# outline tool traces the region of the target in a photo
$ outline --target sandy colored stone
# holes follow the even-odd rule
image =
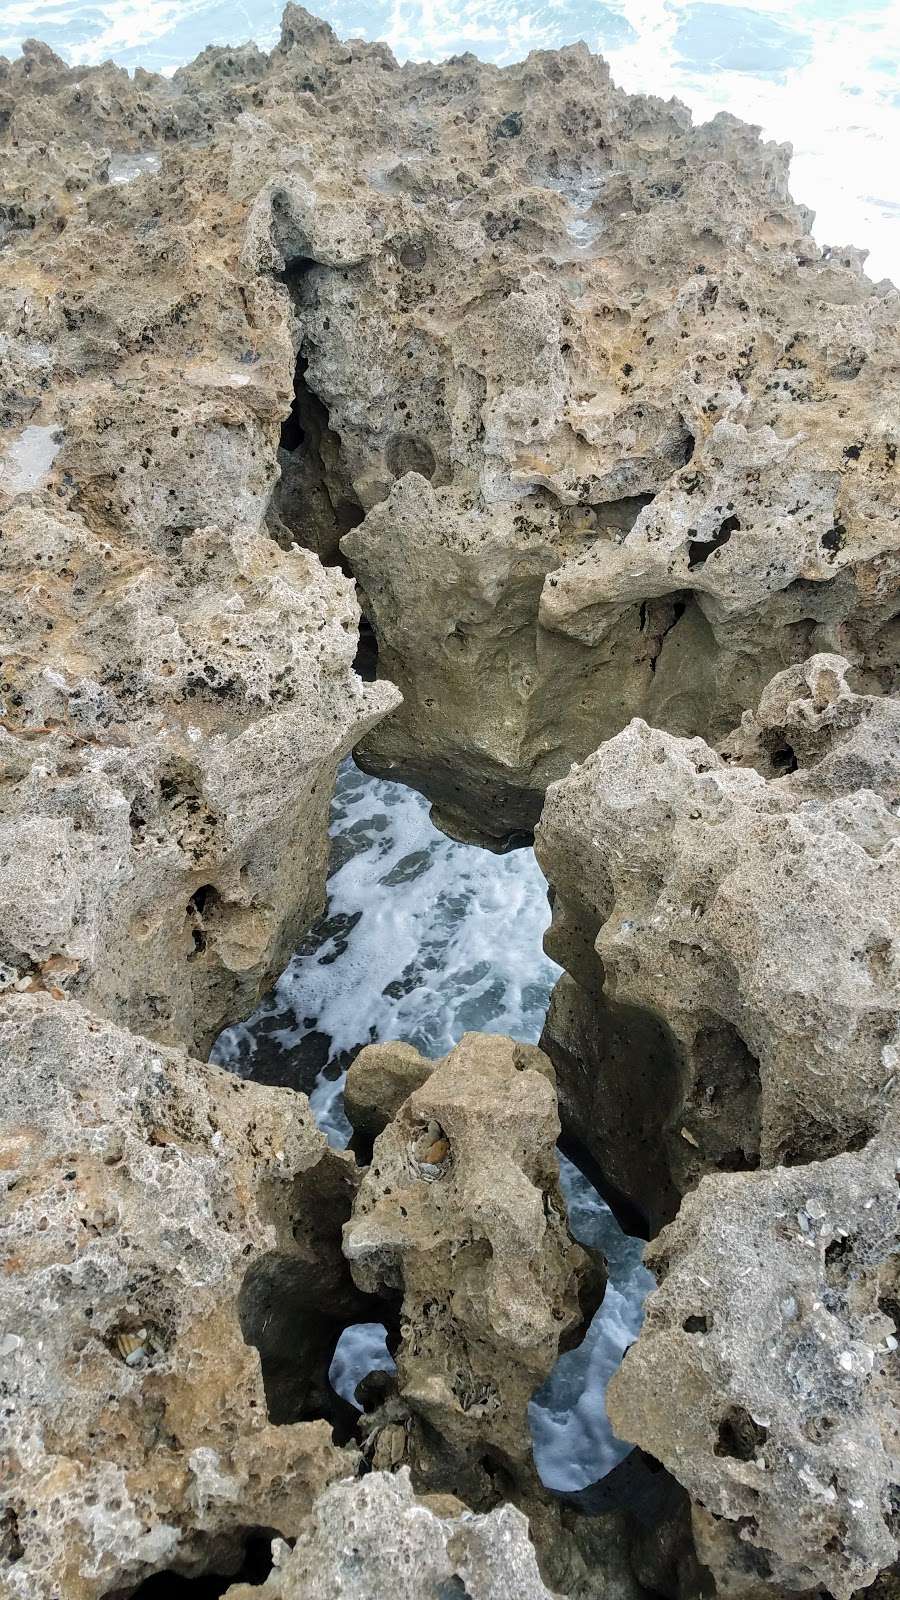
[[[855,692],[844,659],[820,655],[774,679],[754,716],[717,753],[702,740],[680,740],[636,720],[550,790],[538,834],[537,853],[556,893],[548,949],[568,969],[551,1006],[543,1044],[556,1062],[565,1112],[617,1186],[655,1221],[673,1213],[679,1197],[704,1171],[802,1163],[858,1147],[877,1132],[895,1098],[900,1035],[900,985],[896,941],[900,917],[900,822],[897,817],[900,723],[897,701]],[[758,754],[768,776],[744,764]]]
[[[423,1085],[434,1068],[434,1063],[420,1054],[414,1047],[401,1041],[388,1041],[367,1046],[359,1053],[348,1069],[344,1093],[344,1108],[355,1134],[371,1139],[380,1134],[394,1118],[409,1094]]]
[[[900,1384],[898,1374],[897,1127],[862,1150],[808,1166],[705,1177],[683,1201],[678,1217],[648,1248],[647,1259],[661,1283],[648,1300],[645,1324],[608,1391],[609,1414],[619,1436],[639,1442],[686,1486],[695,1502],[694,1525],[699,1558],[711,1568],[722,1596],[827,1592],[842,1600],[865,1587],[896,1558],[900,1534],[896,1490],[900,1451]]]
[[[334,1483],[317,1501],[292,1551],[282,1544],[275,1546],[276,1567],[262,1588],[237,1584],[226,1592],[226,1600],[359,1600],[391,1595],[398,1600],[445,1600],[446,1596],[467,1594],[473,1600],[553,1600],[541,1580],[525,1517],[509,1504],[483,1515],[450,1515],[414,1497],[408,1467],[395,1473],[373,1472],[358,1482]]]
[[[375,1419],[369,1441],[379,1467],[412,1459],[423,1487],[461,1491],[469,1504],[497,1497],[489,1475],[495,1471],[499,1482],[535,1483],[527,1418],[527,1403],[567,1343],[578,1339],[588,1305],[596,1305],[599,1287],[597,1268],[568,1234],[555,1152],[558,1127],[555,1093],[546,1070],[533,1070],[539,1052],[502,1036],[468,1034],[401,1105],[393,1122],[379,1135],[344,1235],[344,1250],[359,1289],[394,1303],[399,1321],[397,1396]]]
[[[335,1447],[325,1419],[271,1425],[258,1352],[244,1340],[260,1340],[256,1301],[261,1282],[280,1277],[283,1295],[294,1295],[295,1416],[322,1416],[319,1371],[339,1332],[354,1293],[340,1255],[340,1227],[355,1188],[352,1159],[330,1149],[314,1125],[303,1096],[253,1085],[92,1017],[72,1002],[24,994],[0,1001],[3,1112],[0,1156],[5,1182],[0,1300],[0,1350],[5,1394],[2,1439],[3,1511],[20,1554],[2,1572],[3,1594],[13,1600],[98,1600],[162,1569],[190,1573],[238,1562],[245,1531],[259,1526],[292,1536],[323,1484],[352,1470],[356,1453]]]
[[[864,252],[815,244],[809,211],[788,194],[789,146],[768,143],[727,113],[695,128],[684,105],[616,89],[605,64],[581,43],[500,69],[465,55],[443,65],[396,63],[386,45],[339,41],[326,25],[292,4],[275,50],[211,48],[169,79],[107,66],[69,69],[42,44],[0,69],[4,121],[1,380],[10,402],[0,422],[0,488],[82,516],[95,535],[150,551],[178,571],[180,541],[198,527],[259,529],[352,565],[381,648],[381,672],[405,697],[364,740],[367,765],[423,787],[449,831],[500,844],[534,827],[546,787],[636,715],[678,734],[722,738],[777,670],[816,651],[839,649],[889,687],[897,654],[897,290],[864,277]],[[39,462],[53,460],[29,488],[23,461]]]

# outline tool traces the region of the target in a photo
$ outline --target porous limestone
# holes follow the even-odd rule
[[[214,525],[258,527],[352,566],[380,647],[380,672],[404,697],[364,741],[366,764],[421,786],[447,830],[500,845],[533,828],[546,786],[638,714],[675,733],[722,737],[777,670],[819,649],[839,649],[890,687],[897,657],[897,290],[864,277],[862,251],[818,247],[786,184],[790,152],[725,113],[696,128],[684,105],[617,90],[604,63],[581,43],[500,69],[471,57],[399,67],[385,45],[338,41],[328,26],[291,4],[276,50],[211,48],[169,80],[105,67],[71,70],[39,44],[3,67],[5,267],[0,267],[0,306],[7,315],[0,364],[10,398],[0,425],[0,486],[83,514],[93,532],[147,545],[173,562],[185,532]]]
[[[247,1532],[261,1527],[292,1536],[324,1483],[352,1472],[357,1453],[333,1444],[324,1372],[343,1322],[353,1319],[355,1295],[340,1253],[340,1224],[348,1214],[356,1180],[353,1159],[328,1147],[299,1095],[259,1087],[97,1019],[73,1003],[41,993],[0,1000],[0,1047],[3,1057],[0,1160],[5,1186],[0,1349],[4,1397],[2,1435],[3,1526],[12,1533],[0,1585],[8,1600],[92,1600],[131,1589],[150,1573],[236,1569]],[[291,1310],[292,1411],[284,1415],[284,1391],[269,1392],[254,1343],[266,1346],[267,1289]]]
[[[396,1600],[447,1600],[451,1596],[469,1596],[471,1600],[554,1600],[541,1580],[525,1517],[509,1504],[484,1515],[472,1515],[450,1497],[423,1502],[414,1496],[407,1467],[395,1473],[373,1472],[359,1482],[334,1484],[319,1497],[293,1549],[276,1544],[274,1569],[263,1587],[238,1585],[227,1590],[225,1600],[336,1600],[365,1600],[391,1595]]]
[[[645,1325],[607,1391],[610,1418],[622,1437],[639,1442],[687,1487],[694,1501],[694,1527],[699,1557],[714,1573],[719,1595],[757,1599],[762,1594],[826,1593],[847,1600],[897,1559],[900,1530],[896,1486],[900,1464],[900,1379],[897,1356],[900,1268],[897,1240],[899,1148],[897,1123],[862,1150],[805,1166],[704,1177],[648,1250],[647,1260],[661,1282],[647,1302]]]
[[[599,1301],[602,1279],[597,1264],[569,1237],[554,1150],[559,1127],[550,1064],[536,1049],[497,1035],[466,1034],[403,1104],[377,1140],[344,1233],[344,1251],[359,1289],[383,1297],[399,1324],[396,1396],[371,1418],[368,1446],[376,1467],[412,1462],[419,1486],[462,1493],[469,1505],[496,1504],[499,1486],[536,1487],[527,1417],[528,1401],[554,1364],[560,1349],[580,1336],[584,1319]]]
[[[896,1097],[900,1053],[900,817],[900,709],[895,699],[856,692],[847,661],[822,654],[775,677],[758,708],[717,752],[702,740],[678,739],[637,719],[549,791],[537,837],[537,855],[554,888],[554,912],[546,948],[568,970],[554,994],[542,1044],[556,1063],[564,1117],[593,1151],[610,1180],[656,1224],[674,1213],[680,1196],[708,1171],[803,1163],[858,1148],[879,1131]]]

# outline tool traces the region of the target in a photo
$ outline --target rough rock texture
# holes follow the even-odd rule
[[[900,1529],[897,1483],[900,1469],[900,1372],[896,1338],[900,1325],[900,1256],[897,1242],[899,1147],[897,1124],[861,1151],[789,1170],[706,1176],[648,1250],[647,1260],[662,1282],[648,1302],[644,1328],[609,1387],[610,1418],[620,1436],[640,1442],[687,1487],[696,1503],[694,1522],[700,1558],[712,1569],[722,1596],[823,1592],[845,1600],[897,1557]]]
[[[374,1472],[359,1482],[334,1484],[319,1498],[293,1550],[276,1545],[274,1570],[262,1588],[240,1585],[228,1589],[225,1600],[368,1600],[388,1595],[397,1600],[448,1600],[449,1596],[466,1595],[472,1600],[553,1600],[541,1580],[525,1517],[510,1505],[479,1516],[468,1515],[457,1501],[424,1503],[414,1497],[407,1468],[396,1473]]]
[[[221,81],[189,94],[159,79],[114,68],[69,70],[41,45],[0,69],[4,132],[0,208],[7,234],[0,260],[0,503],[4,556],[0,593],[0,755],[0,956],[7,983],[67,986],[88,1006],[155,1038],[205,1049],[225,1022],[249,1010],[322,904],[328,803],[337,762],[397,697],[388,686],[363,686],[351,671],[359,619],[351,582],[301,549],[280,549],[264,527],[276,481],[279,426],[289,412],[295,327],[287,289],[239,261],[252,200],[264,182],[249,146],[234,151],[234,195],[227,194],[236,109]]]
[[[527,1419],[527,1402],[554,1365],[561,1346],[579,1336],[585,1311],[597,1304],[601,1280],[595,1264],[568,1235],[554,1147],[559,1127],[550,1065],[537,1050],[501,1036],[468,1034],[403,1103],[395,1119],[378,1138],[344,1233],[344,1250],[359,1288],[398,1304],[397,1397],[375,1416],[368,1446],[378,1467],[411,1460],[423,1488],[460,1491],[470,1505],[497,1502],[496,1481],[535,1484]]]
[[[879,1129],[896,1097],[900,1039],[900,963],[896,944],[900,917],[900,709],[896,700],[855,693],[842,658],[821,655],[774,678],[754,715],[716,752],[701,740],[680,740],[636,720],[550,790],[537,837],[538,856],[556,892],[548,949],[568,969],[555,994],[543,1042],[557,1065],[564,1111],[616,1185],[655,1221],[666,1218],[703,1171],[807,1162],[861,1146]]]
[[[0,68],[0,930],[12,1200],[0,1357],[13,1379],[6,1438],[13,1498],[0,1528],[12,1600],[101,1600],[154,1570],[228,1564],[251,1526],[296,1536],[321,1485],[354,1463],[330,1438],[323,1368],[334,1332],[373,1292],[398,1344],[397,1390],[366,1420],[368,1456],[491,1510],[512,1491],[534,1511],[535,1540],[569,1595],[638,1600],[618,1532],[551,1514],[530,1463],[525,1404],[588,1309],[597,1274],[567,1234],[555,1167],[556,1100],[544,1058],[504,1040],[467,1041],[406,1096],[416,1063],[358,1066],[351,1090],[360,1132],[376,1149],[344,1238],[359,1293],[336,1246],[354,1170],[313,1132],[304,1100],[244,1086],[185,1057],[252,1005],[322,901],[327,805],[336,763],[363,735],[366,764],[421,786],[447,830],[502,846],[532,829],[549,783],[539,850],[557,892],[550,946],[567,967],[547,1028],[567,1124],[654,1226],[685,1209],[664,1243],[673,1267],[618,1386],[619,1416],[693,1494],[698,1548],[724,1593],[826,1591],[842,1598],[894,1557],[896,1505],[886,1498],[895,1423],[884,1319],[895,1307],[886,1134],[898,1068],[898,718],[892,700],[898,652],[897,291],[865,280],[859,251],[819,249],[786,187],[788,153],[726,115],[695,129],[685,108],[614,89],[604,64],[580,44],[500,71],[468,57],[400,68],[384,45],[347,43],[291,5],[275,51],[210,49],[170,80],[108,66],[70,69],[39,43]],[[372,1492],[458,1569],[495,1558],[505,1528],[525,1561],[522,1525],[502,1512],[482,1543],[382,1482],[322,1502],[309,1551]],[[677,1513],[640,1555],[648,1590],[697,1600],[698,1574]],[[378,641],[380,684],[353,675],[359,617],[349,566]]]
[[[620,92],[585,45],[538,53],[503,71],[464,55],[442,66],[396,63],[384,45],[339,42],[327,26],[290,5],[275,51],[209,49],[170,81],[108,67],[70,71],[42,45],[0,69],[6,265],[0,269],[3,487],[82,517],[93,536],[156,555],[174,575],[184,535],[213,524],[254,530],[265,513],[274,536],[352,562],[381,648],[381,673],[403,689],[404,703],[365,743],[367,763],[425,788],[448,829],[500,842],[535,824],[545,786],[638,713],[675,732],[723,736],[776,670],[818,649],[840,649],[890,685],[897,653],[897,291],[864,278],[861,251],[819,249],[787,187],[788,147],[769,144],[727,114],[697,129],[681,104]],[[232,673],[219,665],[191,694],[219,705]],[[72,718],[71,681],[45,715]]]
[[[154,1570],[192,1571],[238,1564],[243,1535],[257,1526],[292,1534],[324,1483],[353,1469],[354,1452],[336,1448],[328,1421],[293,1421],[323,1415],[315,1374],[331,1351],[354,1294],[340,1256],[340,1230],[356,1183],[352,1160],[325,1145],[301,1096],[255,1086],[90,1016],[75,1005],[36,994],[0,1002],[0,1048],[3,1058],[0,1164],[5,1178],[0,1366],[4,1393],[2,1435],[3,1524],[12,1536],[0,1574],[0,1589],[11,1600],[91,1600],[132,1587]],[[250,1342],[257,1341],[265,1287],[274,1283],[293,1308],[294,1385],[292,1425],[277,1427],[269,1420],[259,1359]]]
[[[434,1061],[424,1057],[412,1046],[401,1041],[389,1041],[364,1047],[348,1068],[344,1093],[344,1108],[355,1134],[371,1141],[387,1127],[411,1093],[424,1085],[434,1068]]]

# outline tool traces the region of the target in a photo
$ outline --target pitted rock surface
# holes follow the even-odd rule
[[[351,561],[381,648],[381,675],[400,686],[405,700],[365,742],[367,764],[423,787],[449,831],[500,843],[534,826],[546,786],[638,714],[675,733],[722,737],[777,670],[819,649],[840,649],[889,687],[897,656],[897,290],[865,279],[859,250],[818,248],[787,187],[789,153],[725,113],[698,128],[680,103],[620,92],[584,44],[540,53],[502,71],[467,54],[441,66],[396,62],[384,45],[338,41],[327,26],[292,4],[275,51],[209,49],[170,80],[110,67],[69,70],[42,45],[3,68],[5,265],[0,270],[6,410],[0,452],[2,491],[82,516],[93,534],[151,550],[175,567],[183,537],[199,527],[256,528],[264,515],[277,539]],[[232,691],[200,669],[195,695],[218,702]]]
[[[820,656],[773,679],[759,708],[717,753],[702,740],[680,740],[636,720],[549,792],[537,839],[538,856],[556,892],[548,949],[568,969],[555,994],[543,1041],[558,1067],[563,1107],[619,1188],[654,1220],[673,1214],[679,1197],[704,1171],[802,1163],[857,1148],[878,1131],[896,1098],[900,1037],[900,818],[900,714],[896,700],[855,693],[842,658]]]
[[[398,1397],[377,1420],[370,1442],[376,1466],[413,1461],[418,1481],[436,1490],[455,1489],[470,1503],[498,1498],[491,1470],[499,1480],[536,1488],[527,1418],[527,1402],[553,1366],[561,1348],[580,1337],[584,1316],[596,1305],[602,1281],[597,1264],[569,1237],[554,1150],[559,1127],[551,1067],[539,1051],[501,1036],[468,1034],[405,1101],[388,1127],[378,1137],[344,1234],[344,1251],[359,1289],[396,1304],[401,1336],[396,1352]]]
[[[465,1595],[472,1600],[554,1600],[540,1576],[525,1517],[509,1504],[484,1515],[465,1514],[462,1506],[423,1503],[414,1496],[407,1467],[394,1474],[374,1471],[359,1482],[333,1484],[317,1501],[293,1549],[276,1545],[276,1566],[263,1587],[237,1585],[227,1591],[225,1600],[370,1600],[391,1595],[396,1600],[442,1600]]]
[[[316,1367],[327,1361],[354,1293],[340,1254],[340,1222],[349,1212],[355,1179],[352,1159],[327,1147],[300,1095],[256,1086],[95,1019],[73,1004],[35,994],[0,1001],[3,1118],[0,1146],[5,1183],[0,1355],[5,1397],[2,1442],[3,1511],[19,1549],[0,1579],[9,1600],[92,1600],[133,1587],[154,1571],[194,1572],[238,1566],[243,1533],[261,1526],[292,1535],[323,1484],[354,1469],[355,1451],[336,1448],[325,1419],[271,1424],[257,1350],[259,1289],[276,1280],[293,1303],[292,1345],[297,1416],[317,1416]]]
[[[841,1600],[864,1588],[897,1557],[900,1534],[896,1490],[900,1451],[900,1371],[898,1367],[898,1131],[896,1124],[862,1151],[795,1168],[704,1177],[647,1252],[661,1287],[649,1297],[644,1328],[609,1387],[609,1417],[620,1436],[640,1443],[685,1485],[695,1502],[694,1524],[699,1556],[714,1572],[719,1594],[731,1596],[828,1592]]]

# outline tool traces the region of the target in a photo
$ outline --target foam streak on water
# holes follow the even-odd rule
[[[449,1052],[465,1031],[503,1032],[530,1043],[539,1038],[551,989],[561,970],[542,951],[542,935],[549,921],[547,886],[531,850],[499,856],[451,841],[432,827],[425,798],[405,786],[366,777],[348,760],[339,773],[332,810],[332,862],[326,913],[282,975],[273,994],[248,1021],[221,1034],[212,1057],[245,1076],[254,1076],[254,1058],[263,1044],[289,1058],[316,1037],[329,1055],[310,1096],[310,1106],[333,1145],[345,1145],[352,1131],[342,1112],[342,1068],[360,1045],[378,1040],[405,1039],[433,1059]],[[549,1487],[581,1488],[607,1473],[629,1450],[612,1435],[603,1406],[606,1384],[639,1327],[650,1275],[640,1264],[641,1241],[624,1236],[596,1191],[571,1163],[560,1157],[561,1179],[575,1237],[606,1255],[611,1273],[606,1296],[580,1348],[563,1356],[529,1408],[537,1468]],[[352,1402],[357,1384],[371,1369],[392,1367],[381,1324],[368,1323],[344,1330],[329,1373],[335,1390]]]

